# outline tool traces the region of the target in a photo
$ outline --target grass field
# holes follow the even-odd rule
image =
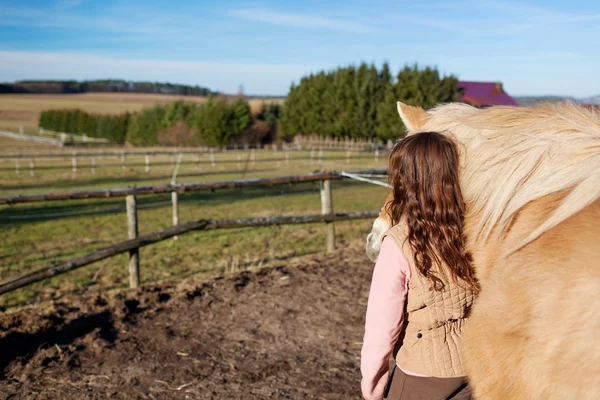
[[[84,254],[126,239],[125,198],[112,199],[35,203],[0,207],[0,280]],[[257,267],[289,258],[325,251],[325,229],[323,225],[306,225],[191,233],[141,249],[141,265],[142,283],[164,280],[177,280]],[[35,176],[30,176],[28,159],[20,159],[20,175],[15,174],[15,159],[0,159],[0,196],[93,188],[108,188],[167,183],[171,180],[174,158],[169,155],[152,156],[150,173],[144,171],[144,156],[127,156],[127,168],[122,170],[120,156],[96,158],[96,175],[92,175],[90,158],[78,157],[78,172],[72,172],[71,157],[67,151],[64,158],[35,160]],[[344,152],[324,151],[322,164],[310,160],[310,152],[290,152],[288,163],[283,151],[258,150],[254,165],[250,160],[250,153],[244,151],[215,153],[216,167],[211,166],[208,155],[200,155],[197,164],[193,155],[184,155],[177,177],[178,182],[209,181],[305,174],[317,170],[347,170],[378,167],[384,167],[386,162],[383,154],[376,163],[373,153],[353,152],[348,164]],[[298,185],[180,194],[180,223],[201,218],[227,218],[320,213],[319,184],[308,183]],[[127,256],[121,255],[0,297],[0,306],[10,306],[57,297],[64,293],[127,287]],[[344,180],[333,184],[334,211],[359,211],[380,209],[386,194],[386,188]],[[144,234],[172,225],[170,195],[139,196],[139,232]],[[372,221],[356,221],[336,224],[338,247],[362,240],[369,230]],[[30,152],[32,148],[20,148],[18,152]],[[37,152],[49,150],[34,148]]]
[[[84,93],[82,94],[0,94],[0,129],[18,131],[20,126],[24,127],[27,134],[37,131],[39,116],[42,110],[61,108],[78,108],[90,113],[113,114],[123,113],[127,111],[137,111],[155,104],[163,104],[178,100],[203,103],[207,97],[127,93]],[[258,110],[264,102],[281,102],[281,99],[250,99],[249,103],[254,112]]]

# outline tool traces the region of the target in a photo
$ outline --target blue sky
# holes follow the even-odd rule
[[[247,94],[286,94],[291,83],[309,72],[365,61],[379,65],[387,60],[395,72],[406,63],[437,66],[441,72],[454,74],[463,80],[502,81],[507,92],[514,95],[535,95],[556,94],[580,97],[600,94],[600,1],[514,0],[326,1],[178,1],[62,0],[26,1],[0,0],[0,82],[24,79],[87,79],[116,78],[195,84],[226,92],[236,92],[241,84]]]

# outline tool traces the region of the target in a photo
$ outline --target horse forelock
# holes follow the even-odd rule
[[[600,197],[600,114],[569,103],[543,104],[532,108],[516,107],[493,107],[479,110],[464,104],[450,104],[441,106],[430,111],[430,118],[422,130],[441,132],[451,137],[457,142],[461,159],[461,186],[468,209],[468,217],[477,218],[472,240],[487,240],[493,232],[501,234],[506,231],[516,213],[528,203],[554,193],[567,190],[568,194],[551,214],[532,229],[521,243],[506,254],[510,254],[534,240],[542,234],[581,210]]]

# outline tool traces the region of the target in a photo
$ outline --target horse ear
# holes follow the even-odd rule
[[[399,114],[404,124],[409,132],[416,132],[420,131],[428,120],[429,116],[426,111],[422,108],[418,106],[409,106],[401,102],[397,102],[397,106]]]

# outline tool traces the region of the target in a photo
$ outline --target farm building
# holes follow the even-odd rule
[[[502,105],[517,106],[517,102],[503,90],[502,83],[498,82],[485,82],[463,81],[458,81],[458,87],[463,90],[463,102],[478,107],[485,107],[493,105]]]

